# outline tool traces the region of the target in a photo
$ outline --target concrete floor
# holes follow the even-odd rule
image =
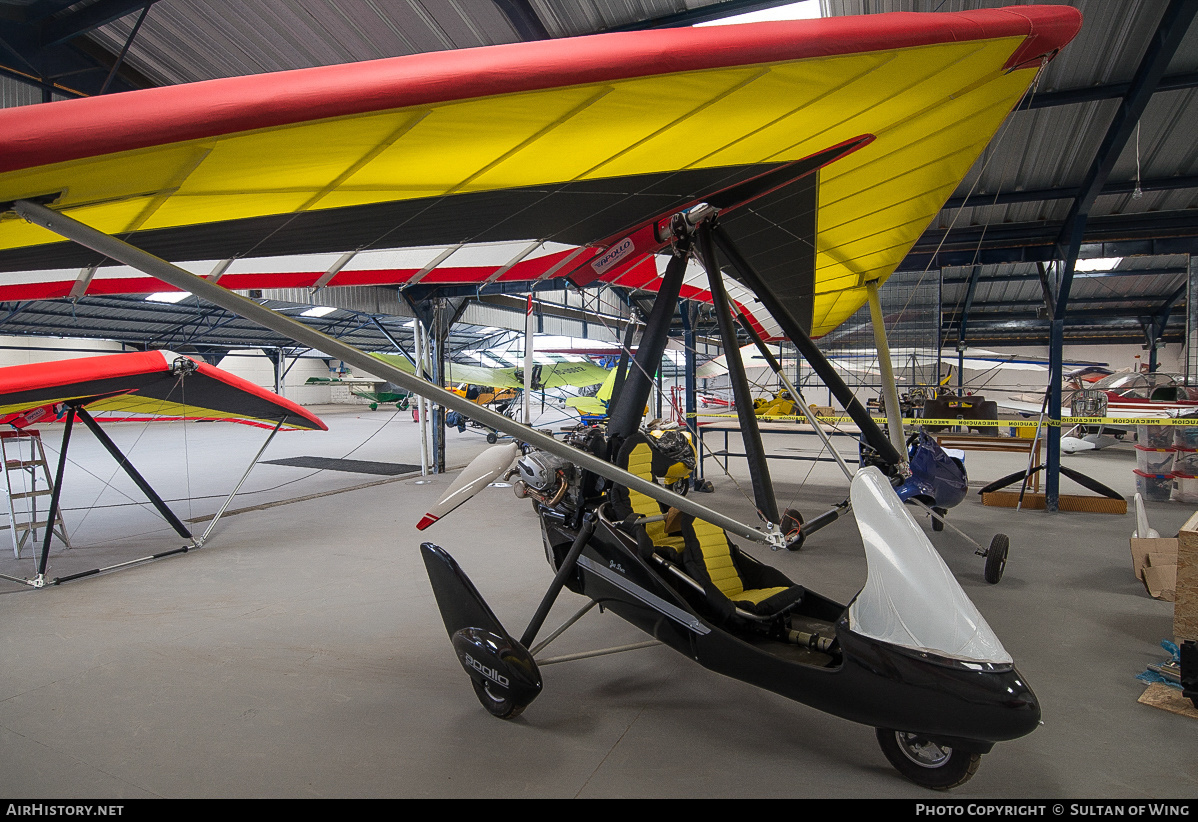
[[[0,580],[0,795],[41,798],[236,797],[937,797],[899,778],[878,749],[873,731],[706,671],[663,647],[546,667],[544,693],[516,721],[496,721],[480,707],[449,646],[416,546],[423,538],[439,542],[455,556],[511,632],[520,633],[551,577],[530,505],[495,487],[421,535],[412,526],[452,480],[452,473],[430,482],[259,464],[233,508],[202,550],[39,590]],[[1134,676],[1165,656],[1158,642],[1171,636],[1172,604],[1151,599],[1132,574],[1128,544],[1134,517],[987,509],[973,493],[949,517],[984,545],[1001,529],[1012,543],[1005,578],[995,587],[982,581],[983,560],[951,530],[930,535],[1043,704],[1044,726],[1023,739],[998,745],[954,798],[1191,798],[1198,795],[1195,720],[1136,703],[1145,686]],[[267,432],[241,425],[109,425],[112,435],[184,519],[203,521],[230,491]],[[75,440],[64,492],[75,548],[52,552],[51,577],[169,550],[182,543],[157,516],[129,503],[137,494],[122,478],[103,491],[115,466],[84,431]],[[331,431],[280,433],[264,459],[306,455],[418,464],[418,429],[407,415],[328,407],[319,409]],[[865,580],[860,538],[850,517],[824,530],[799,553],[754,551],[812,590],[847,602]],[[831,464],[773,462],[778,498],[811,514],[843,498],[847,484]],[[591,612],[549,649],[554,654],[640,641],[644,636],[613,615]],[[1066,458],[1071,465],[1130,495],[1134,490],[1130,445]],[[730,514],[749,517],[745,471],[724,478],[707,462],[717,491],[706,500]],[[1017,457],[970,452],[966,461],[976,485],[1023,467]],[[1174,533],[1193,511],[1184,505],[1154,503],[1149,514],[1161,534]],[[449,463],[461,467],[486,444],[480,434],[450,432]],[[28,577],[32,562],[3,549],[0,573]],[[554,627],[585,602],[567,591],[547,621]],[[782,454],[807,447],[806,438],[773,436],[766,445]],[[59,431],[49,426],[44,437],[56,450]]]

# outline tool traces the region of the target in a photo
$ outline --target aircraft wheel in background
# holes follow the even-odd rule
[[[906,778],[923,787],[938,790],[947,790],[958,786],[969,780],[978,770],[981,755],[942,745],[917,734],[878,728],[876,733],[879,744],[888,761]]]
[[[496,433],[491,432],[486,435],[486,441],[490,444],[495,444],[498,438]]]
[[[932,517],[932,528],[934,532],[939,532],[944,530],[944,523],[936,517]],[[931,509],[940,517],[944,517],[947,513],[947,509],[938,507]]]
[[[984,577],[989,584],[997,584],[1003,576],[1009,547],[1009,539],[1007,535],[999,533],[995,535],[986,554]]]

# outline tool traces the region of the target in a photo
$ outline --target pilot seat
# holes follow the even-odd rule
[[[671,509],[642,493],[622,485],[614,485],[609,495],[611,510],[636,536],[642,557],[652,564],[655,556],[679,567],[694,587],[701,590],[715,617],[721,621],[737,619],[753,622],[773,622],[798,606],[805,595],[805,589],[794,584],[780,572],[745,555],[730,540],[721,528],[687,514]],[[693,448],[685,435],[676,430],[637,432],[624,442],[617,455],[617,465],[640,477],[660,484],[671,485],[689,477],[695,464]]]

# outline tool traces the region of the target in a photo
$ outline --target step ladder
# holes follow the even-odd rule
[[[0,530],[7,528],[11,530],[15,558],[20,559],[22,549],[27,541],[36,544],[39,530],[50,525],[46,518],[53,486],[39,431],[28,429],[12,431],[0,431],[0,461],[3,465],[9,517],[9,525],[0,525]],[[70,549],[70,545],[60,507],[56,512],[52,532]],[[38,500],[43,498],[46,503],[39,512]]]

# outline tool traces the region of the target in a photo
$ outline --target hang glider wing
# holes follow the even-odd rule
[[[557,388],[569,386],[578,387],[600,384],[608,377],[609,370],[587,362],[540,363],[534,367],[532,385],[534,390]],[[463,383],[496,388],[524,389],[525,384],[522,368],[490,368],[453,363],[446,363],[446,381],[454,384]],[[407,359],[401,356],[388,354],[376,354],[380,359],[409,373],[415,373],[415,369]]]
[[[145,90],[0,110],[0,203],[33,198],[168,260],[183,263],[233,289],[378,284],[500,283],[567,276],[578,285],[596,280],[654,289],[660,273],[650,238],[659,219],[702,200],[722,208],[722,226],[799,322],[819,337],[850,316],[866,299],[865,282],[886,279],[941,208],[1043,64],[1077,33],[1081,17],[1070,7],[1019,6],[954,13],[897,13],[746,25],[625,32],[419,55]],[[91,267],[104,261],[10,214],[0,228],[0,301],[171,289],[140,274]],[[315,254],[302,266],[252,261]]]
[[[167,351],[158,350],[97,356],[0,368],[0,423],[21,426],[54,419],[62,405],[74,404],[88,408],[89,412],[119,412],[143,416],[158,416],[273,424],[285,419],[284,427],[327,430],[327,426],[312,413],[286,399],[216,367]]]

